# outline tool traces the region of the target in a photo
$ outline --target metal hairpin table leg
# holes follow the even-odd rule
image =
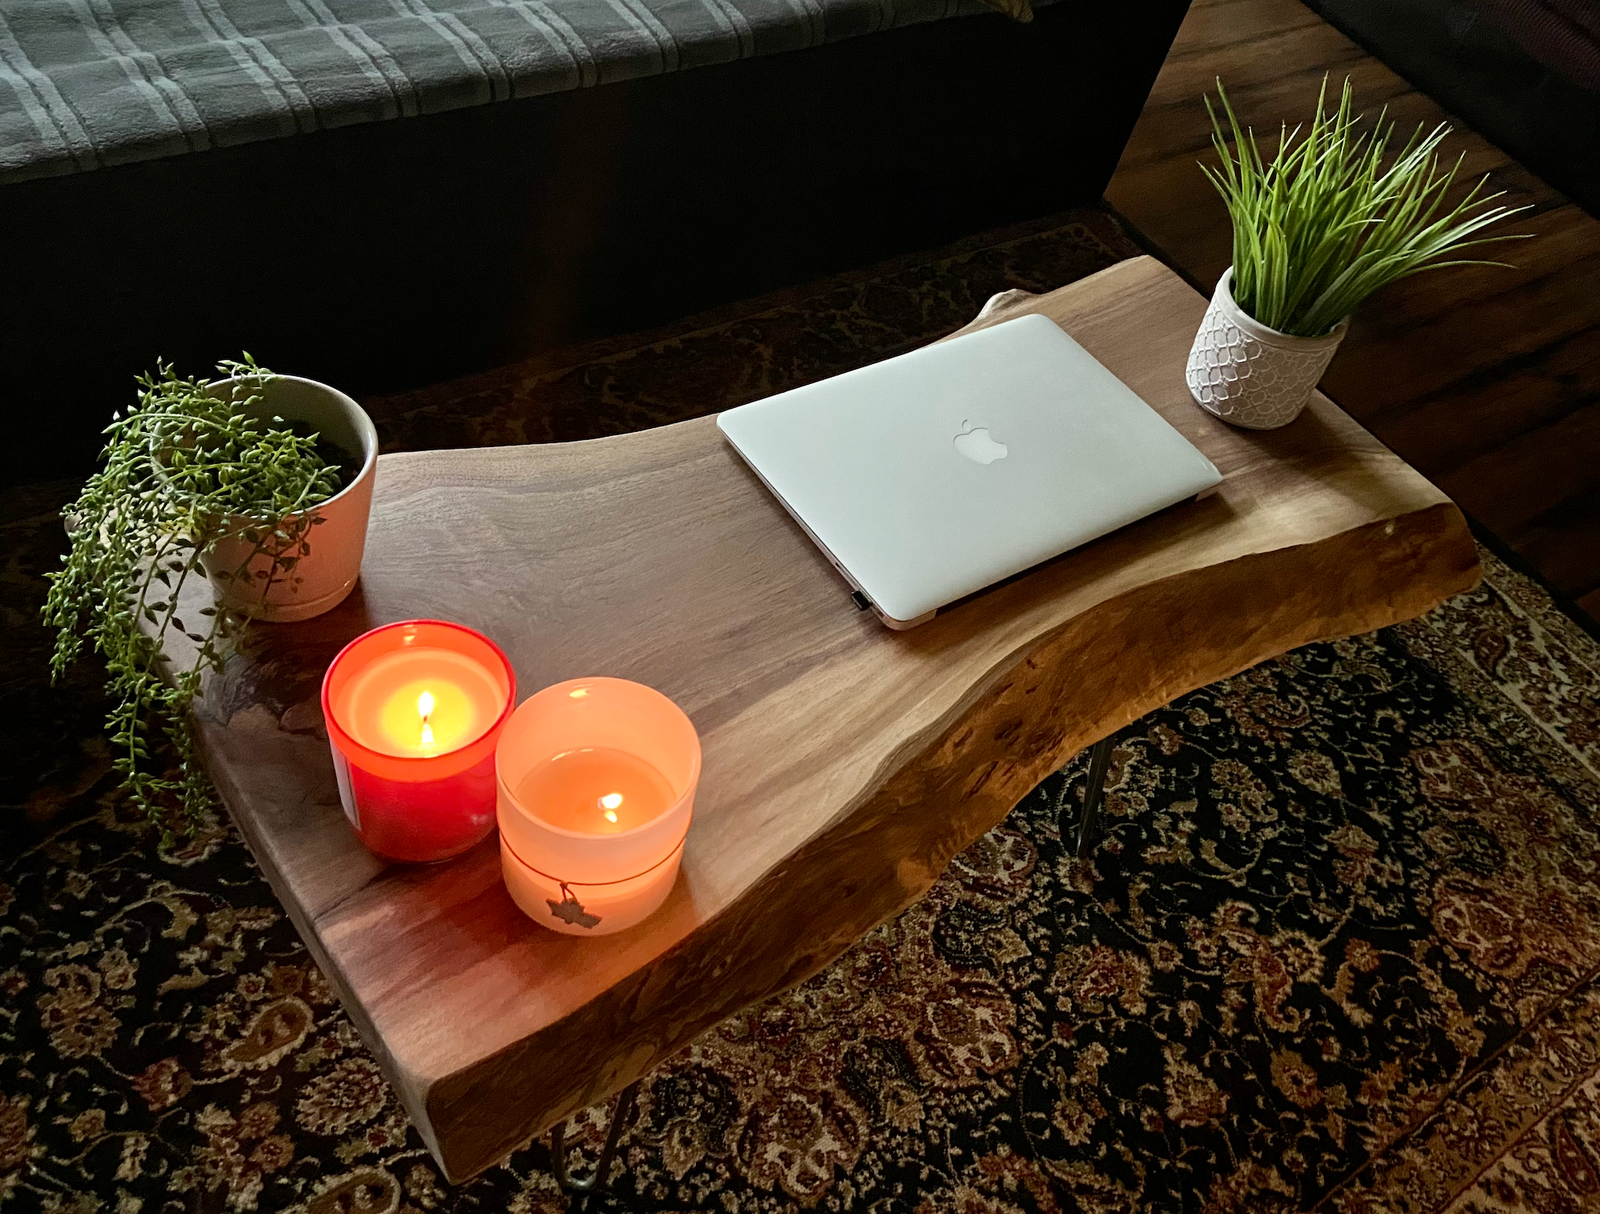
[[[632,1114],[640,1082],[636,1080],[623,1089],[610,1123],[605,1143],[593,1174],[583,1179],[575,1178],[568,1173],[564,1148],[564,1121],[557,1123],[552,1132],[552,1164],[556,1181],[566,1191],[582,1195],[607,1189],[610,1168],[622,1129]]]
[[[1093,745],[1082,812],[1080,818],[1075,850],[1075,855],[1081,859],[1087,854],[1091,838],[1098,824],[1104,791],[1104,784],[1110,757],[1113,739],[1109,736]]]

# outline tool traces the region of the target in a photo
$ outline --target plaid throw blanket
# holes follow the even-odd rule
[[[0,182],[61,174],[335,127],[538,95],[802,48],[887,28],[985,10],[976,0],[0,0]],[[1028,0],[995,0],[995,5],[1022,17]]]

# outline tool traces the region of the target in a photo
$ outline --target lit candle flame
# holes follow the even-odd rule
[[[417,703],[418,714],[421,719],[420,745],[424,747],[430,747],[435,744],[433,732],[429,719],[434,708],[435,702],[433,695],[427,691],[423,691],[419,696]]]
[[[615,811],[622,803],[624,799],[621,793],[611,793],[601,796],[598,800],[600,805],[603,809],[606,820],[614,824],[619,820]]]

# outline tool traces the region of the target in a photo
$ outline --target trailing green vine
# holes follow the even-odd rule
[[[170,834],[189,831],[215,798],[197,752],[189,714],[207,671],[220,671],[242,631],[259,611],[221,607],[211,592],[195,597],[193,584],[208,578],[202,561],[221,542],[242,541],[249,554],[232,569],[211,568],[211,578],[262,586],[295,576],[295,566],[309,551],[309,531],[321,518],[303,513],[340,490],[338,468],[318,453],[318,436],[299,433],[280,417],[259,418],[262,389],[274,376],[245,355],[243,361],[218,364],[227,388],[178,377],[169,363],[140,378],[137,403],[124,415],[114,413],[100,470],[90,477],[77,501],[64,512],[71,541],[62,569],[53,573],[42,617],[57,633],[51,668],[57,681],[89,643],[104,657],[111,700],[107,729],[124,789],[135,805]],[[154,750],[164,737],[179,760],[176,778],[159,771]]]

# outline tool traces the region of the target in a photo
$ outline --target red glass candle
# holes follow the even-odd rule
[[[321,698],[342,802],[354,831],[373,852],[401,861],[435,861],[459,854],[484,838],[496,823],[495,746],[515,700],[515,674],[505,654],[488,638],[461,625],[437,621],[408,621],[380,627],[355,639],[338,654],[325,675]]]

